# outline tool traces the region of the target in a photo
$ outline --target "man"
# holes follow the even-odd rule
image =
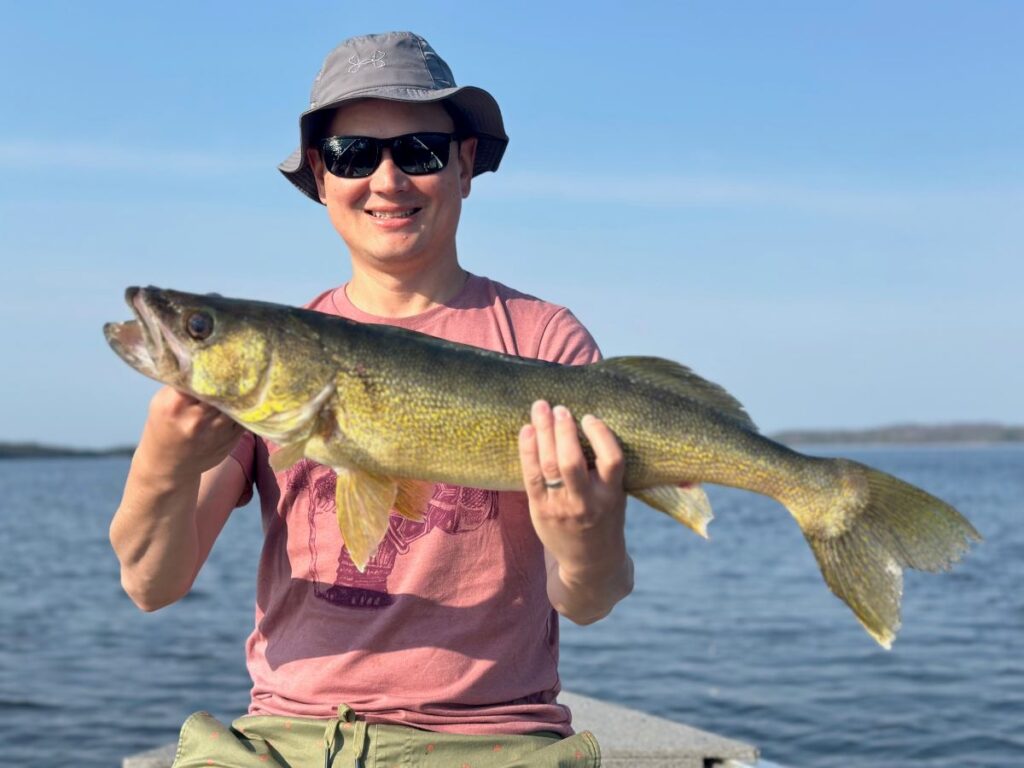
[[[336,528],[332,471],[305,460],[275,476],[266,459],[277,447],[247,433],[210,407],[166,387],[155,395],[110,533],[126,591],[143,610],[155,610],[186,595],[232,509],[259,490],[265,535],[257,588],[256,626],[246,646],[253,687],[249,713],[229,729],[201,712],[183,725],[176,765],[402,765],[545,766],[598,764],[598,749],[590,733],[573,735],[568,710],[557,703],[557,612],[581,624],[598,620],[632,589],[632,563],[625,548],[621,450],[611,432],[596,418],[579,413],[581,428],[595,450],[596,466],[587,468],[574,417],[563,407],[537,401],[519,437],[525,493],[501,493],[438,484],[421,523],[392,515],[387,536],[363,573],[355,569]],[[300,118],[300,146],[280,169],[306,195],[323,205],[351,254],[352,280],[317,297],[307,306],[360,321],[387,323],[498,351],[570,364],[594,362],[600,355],[590,335],[568,311],[464,271],[458,260],[455,237],[462,206],[476,174],[497,168],[507,142],[498,105],[485,90],[456,86],[448,67],[423,39],[408,32],[351,38],[329,54],[313,86],[311,108]]]

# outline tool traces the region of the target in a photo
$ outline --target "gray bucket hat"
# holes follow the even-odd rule
[[[465,135],[479,138],[473,175],[497,170],[508,142],[498,104],[487,91],[471,86],[457,87],[450,69],[424,38],[409,32],[390,32],[354,37],[346,40],[328,54],[313,84],[309,109],[300,115],[300,146],[278,167],[287,179],[312,200],[320,202],[316,182],[305,152],[320,125],[324,112],[350,100],[370,98],[409,102],[444,102],[456,114],[458,127]]]

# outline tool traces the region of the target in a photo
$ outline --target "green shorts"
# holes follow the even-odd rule
[[[182,726],[173,768],[307,768],[525,768],[597,768],[600,764],[600,750],[593,735],[586,730],[567,738],[548,732],[519,735],[478,736],[431,732],[404,726],[366,723],[357,719],[351,709],[343,705],[338,710],[338,717],[330,720],[268,716],[246,716],[235,720],[229,728],[205,711],[190,716]]]

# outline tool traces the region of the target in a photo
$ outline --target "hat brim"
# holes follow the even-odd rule
[[[443,89],[427,89],[392,86],[347,94],[345,98],[311,108],[300,116],[300,146],[278,166],[282,174],[305,195],[316,202],[321,203],[315,177],[306,157],[306,150],[309,145],[313,115],[335,108],[349,101],[367,98],[414,103],[448,102],[459,114],[467,134],[478,139],[473,171],[473,177],[487,171],[497,171],[509,140],[505,133],[500,109],[495,99],[485,90],[471,86],[466,86]]]

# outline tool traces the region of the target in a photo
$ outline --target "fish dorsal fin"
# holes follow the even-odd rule
[[[663,358],[648,356],[623,356],[610,358],[593,365],[635,382],[641,382],[665,388],[715,411],[747,429],[757,431],[756,426],[740,402],[720,386],[701,377],[685,366]]]

